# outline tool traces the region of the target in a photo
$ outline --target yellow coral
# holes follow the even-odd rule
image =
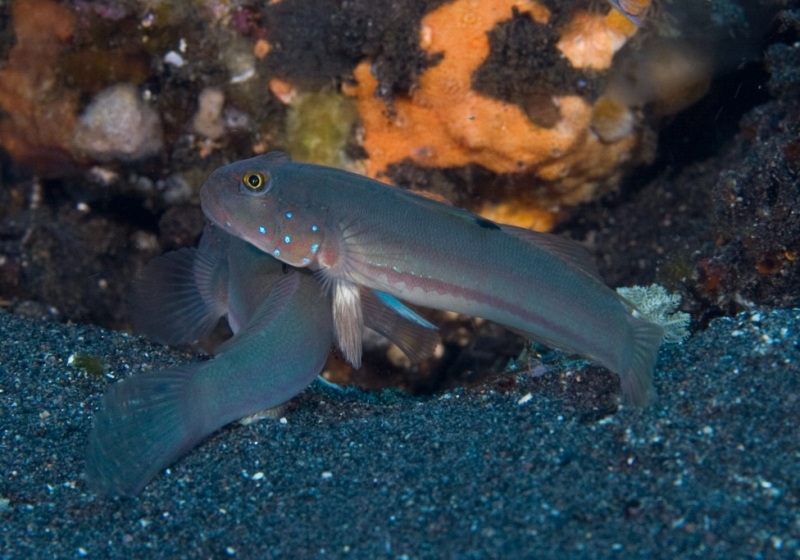
[[[537,23],[546,24],[552,17],[548,9],[535,1],[517,0],[457,0],[430,13],[422,20],[420,46],[430,55],[442,53],[442,60],[419,76],[419,88],[408,97],[396,98],[390,110],[374,93],[378,83],[371,74],[368,61],[360,64],[354,72],[358,85],[350,90],[356,97],[364,128],[363,146],[368,155],[367,174],[379,178],[388,166],[408,158],[425,167],[455,167],[475,163],[498,173],[522,173],[531,178],[519,184],[536,184],[536,196],[527,195],[506,208],[501,204],[487,205],[481,212],[491,218],[510,217],[512,223],[544,229],[552,227],[558,204],[573,204],[591,198],[595,193],[598,181],[610,176],[636,145],[637,139],[631,134],[612,142],[601,141],[591,130],[592,107],[586,100],[574,95],[553,97],[552,104],[557,110],[557,119],[547,127],[535,124],[520,106],[488,97],[472,89],[472,75],[489,55],[490,47],[487,34],[495,25],[512,17],[512,10],[528,14]],[[637,28],[614,9],[605,16],[580,12],[561,31],[558,47],[576,68],[608,69],[613,54]],[[529,210],[520,212],[520,204]]]

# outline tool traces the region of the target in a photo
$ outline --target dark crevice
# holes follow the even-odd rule
[[[720,152],[723,147],[732,140],[739,131],[739,123],[743,115],[755,107],[768,101],[770,96],[766,86],[770,76],[761,63],[749,63],[737,71],[720,77],[712,83],[710,91],[696,104],[674,117],[672,121],[662,129],[659,135],[659,156],[652,168],[657,173],[665,167],[681,168],[709,158]]]

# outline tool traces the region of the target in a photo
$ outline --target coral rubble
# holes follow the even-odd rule
[[[157,112],[143,101],[134,85],[125,83],[112,86],[99,93],[81,116],[73,132],[73,144],[78,151],[86,154],[97,161],[107,161],[114,160],[133,161],[159,152],[163,145],[161,123]]]

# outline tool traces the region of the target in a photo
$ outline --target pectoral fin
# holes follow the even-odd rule
[[[184,248],[153,259],[133,283],[129,299],[131,319],[136,329],[158,342],[166,344],[183,344],[202,339],[209,335],[219,320],[227,311],[227,295],[228,269],[225,263],[214,255],[193,249]]]
[[[356,368],[361,367],[362,339],[364,325],[359,286],[349,281],[341,279],[336,279],[332,281],[334,327],[338,345],[347,361]]]

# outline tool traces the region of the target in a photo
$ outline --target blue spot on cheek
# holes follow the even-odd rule
[[[287,219],[291,219],[293,217],[293,213],[291,212],[287,212],[286,211],[285,216]]]
[[[273,252],[274,255],[276,256],[280,256],[281,252],[279,249],[275,249]]]
[[[230,221],[226,221],[226,227],[230,228],[231,226],[232,228],[232,225]]]
[[[311,227],[311,231],[314,232],[318,231],[318,226],[316,225],[312,225]]]
[[[303,258],[302,261],[303,264],[309,264],[310,262],[311,261],[307,258]]]
[[[312,254],[316,254],[319,248],[319,244],[313,244],[310,249]]]
[[[264,234],[266,233],[266,228],[264,226],[260,226],[259,229],[259,233],[263,235]]]
[[[291,237],[288,235],[287,234],[284,238],[284,243],[289,244],[291,241]]]

